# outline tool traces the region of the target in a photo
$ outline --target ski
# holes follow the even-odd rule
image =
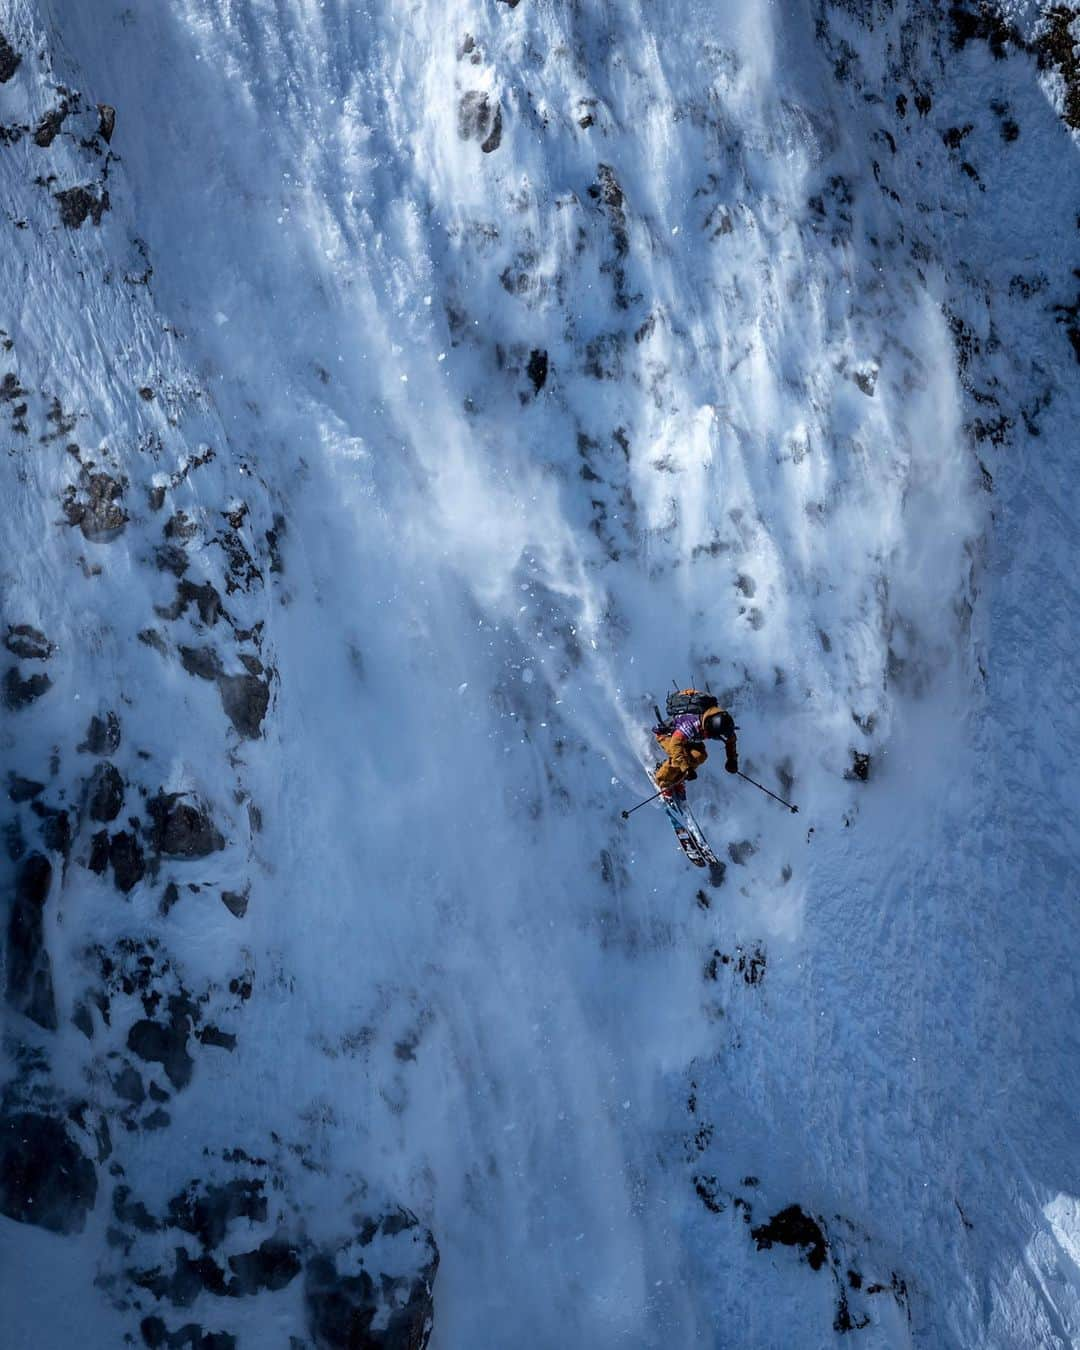
[[[687,802],[670,803],[678,816],[681,827],[685,830],[691,841],[696,855],[700,860],[698,866],[715,866],[719,861],[707,841]],[[688,852],[692,862],[695,858]]]
[[[665,811],[673,826],[676,837],[686,856],[693,865],[704,868],[708,863],[690,829],[674,802],[664,802]]]
[[[672,825],[679,843],[690,862],[697,867],[712,867],[719,862],[705,838],[700,826],[696,820],[685,799],[679,800],[661,798],[661,803]]]

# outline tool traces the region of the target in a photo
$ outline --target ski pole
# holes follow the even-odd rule
[[[798,807],[786,801],[741,771],[737,771],[739,777],[744,779],[763,792],[789,809],[791,813],[798,813]]]
[[[648,798],[628,810],[624,810],[620,813],[623,819],[627,819],[635,811],[639,809],[643,806],[650,803],[658,797],[662,795],[662,791],[658,791]]]

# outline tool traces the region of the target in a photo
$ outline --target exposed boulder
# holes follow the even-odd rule
[[[172,995],[168,1001],[168,1022],[164,1023],[142,1018],[129,1029],[127,1048],[144,1061],[160,1063],[174,1089],[181,1090],[190,1082],[193,1070],[193,1060],[186,1047],[191,1030],[191,1008],[188,1000],[183,995]]]
[[[43,116],[34,133],[35,144],[41,148],[48,148],[59,133],[69,110],[67,103],[62,103],[57,107],[51,110]]]
[[[155,612],[160,617],[173,622],[180,617],[193,602],[197,607],[200,623],[211,628],[223,613],[220,595],[209,581],[201,586],[182,578],[178,584],[176,597],[173,603],[167,606],[155,606]]]
[[[246,739],[257,739],[261,733],[262,722],[269,706],[269,687],[267,682],[251,674],[237,675],[223,675],[218,678],[218,685],[224,710],[238,733]]]
[[[36,852],[24,858],[17,873],[14,899],[9,918],[7,938],[7,1001],[14,1008],[45,1029],[54,1030],[58,1026],[50,959],[45,945],[43,915],[52,880],[52,864],[44,854]]]
[[[122,807],[124,795],[124,784],[121,775],[111,762],[106,761],[96,764],[88,786],[88,811],[91,819],[97,822],[111,822],[117,817]]]
[[[109,860],[113,866],[115,886],[125,894],[129,893],[145,874],[146,870],[144,854],[140,843],[134,832],[120,831],[109,840]]]
[[[44,673],[37,673],[23,679],[18,668],[13,666],[6,671],[3,681],[3,704],[11,710],[19,710],[28,706],[48,691],[52,684],[50,677]]]
[[[766,1224],[751,1229],[751,1235],[759,1250],[771,1248],[774,1243],[805,1248],[807,1262],[813,1270],[820,1270],[824,1264],[829,1250],[828,1242],[820,1225],[795,1204],[775,1214]]]
[[[31,806],[31,811],[42,820],[41,835],[42,841],[47,851],[61,854],[66,862],[69,856],[71,847],[71,826],[69,814],[66,810],[50,807],[39,801],[34,801]]]
[[[256,1250],[228,1257],[228,1265],[235,1278],[230,1283],[229,1293],[235,1296],[252,1295],[264,1289],[276,1291],[286,1287],[300,1273],[301,1265],[297,1247],[282,1236],[274,1236],[262,1242]]]
[[[197,647],[180,646],[179,651],[182,666],[186,672],[204,680],[216,680],[222,673],[222,662],[216,650],[210,646]]]
[[[433,1327],[433,1284],[440,1257],[432,1234],[420,1225],[416,1216],[403,1209],[385,1216],[381,1222],[369,1224],[360,1236],[335,1249],[322,1249],[307,1262],[304,1291],[308,1328],[318,1350],[425,1350]]]
[[[81,498],[78,490],[70,484],[62,496],[62,507],[69,525],[80,527],[85,538],[90,542],[100,543],[109,542],[117,538],[126,526],[128,516],[122,504],[123,484],[108,474],[101,471],[80,475]]]
[[[12,771],[9,775],[8,796],[13,803],[22,803],[37,797],[44,789],[44,783],[22,777]]]
[[[98,133],[106,144],[110,143],[115,129],[116,111],[113,106],[102,103],[97,105],[97,109],[99,116]]]
[[[121,729],[119,719],[115,712],[109,711],[103,719],[95,715],[90,720],[84,741],[77,747],[78,751],[98,756],[108,756],[114,754],[119,747],[121,739]]]
[[[182,858],[201,858],[226,847],[224,838],[214,825],[206,809],[183,801],[182,794],[161,792],[146,805],[153,822],[151,838],[154,851],[167,857]]]
[[[547,380],[549,361],[547,351],[537,349],[533,349],[530,354],[527,366],[527,374],[533,386],[535,393],[539,393]]]
[[[100,197],[96,196],[88,186],[81,185],[53,194],[59,206],[61,223],[69,228],[79,229],[89,217],[94,226],[100,226],[104,212],[110,209],[110,200],[108,190],[103,190]]]
[[[55,647],[39,629],[26,624],[9,625],[4,644],[9,652],[22,659],[31,659],[46,660],[55,652]]]
[[[168,1205],[169,1224],[197,1238],[204,1249],[210,1250],[222,1245],[230,1224],[239,1219],[254,1223],[266,1222],[268,1208],[263,1182],[238,1177],[222,1185],[207,1185],[201,1182],[192,1182],[185,1191],[171,1198]]]
[[[155,563],[158,570],[170,572],[179,579],[187,569],[190,563],[187,553],[180,547],[170,544],[166,544],[156,547],[154,555]]]
[[[21,55],[15,52],[3,34],[0,32],[0,84],[5,83],[11,79],[21,62]]]
[[[225,1332],[205,1332],[197,1323],[187,1323],[173,1332],[169,1331],[163,1319],[157,1316],[147,1316],[140,1322],[140,1331],[144,1344],[154,1350],[235,1350],[237,1342],[234,1336]]]
[[[81,1233],[96,1199],[97,1179],[95,1168],[71,1139],[63,1123],[53,1116],[31,1112],[19,1112],[0,1118],[0,1211],[11,1219],[63,1234]]]
[[[224,904],[236,918],[243,918],[247,911],[249,900],[249,893],[246,888],[243,892],[236,892],[228,890],[224,890],[221,897]]]
[[[479,140],[483,153],[491,153],[501,144],[502,124],[501,107],[497,101],[493,108],[486,92],[473,90],[463,94],[459,102],[458,115],[458,132],[461,140]]]

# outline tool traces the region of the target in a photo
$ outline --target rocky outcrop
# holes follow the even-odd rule
[[[69,485],[62,496],[62,507],[68,524],[80,528],[85,539],[97,543],[111,542],[123,532],[129,518],[122,502],[125,484],[104,471],[88,472],[84,469],[80,475],[78,485]],[[68,224],[75,220],[85,204],[82,198],[72,198],[70,194],[59,194],[58,199],[63,198],[67,201]],[[100,209],[94,223],[100,223]],[[62,213],[66,209],[62,201]],[[75,193],[84,191],[76,188]]]
[[[44,937],[44,908],[49,895],[53,873],[52,864],[44,854],[35,852],[24,859],[18,870],[7,935],[7,976],[6,997],[9,1005],[46,1030],[56,1030],[57,1020],[51,964]]]
[[[337,1247],[316,1252],[307,1263],[304,1290],[309,1329],[318,1350],[425,1350],[433,1324],[433,1285],[440,1258],[432,1234],[410,1212],[400,1208],[377,1223],[367,1223],[358,1237]]]
[[[88,1215],[96,1200],[98,1182],[95,1168],[72,1140],[62,1121],[51,1115],[24,1111],[0,1116],[0,1212],[12,1219],[62,1234],[82,1233]]]
[[[206,808],[185,802],[182,794],[161,792],[147,803],[147,810],[153,822],[151,837],[153,849],[162,856],[176,858],[202,858],[225,847],[225,839],[214,825]]]

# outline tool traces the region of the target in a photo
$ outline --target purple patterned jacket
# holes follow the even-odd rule
[[[678,733],[688,741],[703,742],[705,737],[701,716],[693,713],[685,713],[676,717],[671,724],[671,734]]]

